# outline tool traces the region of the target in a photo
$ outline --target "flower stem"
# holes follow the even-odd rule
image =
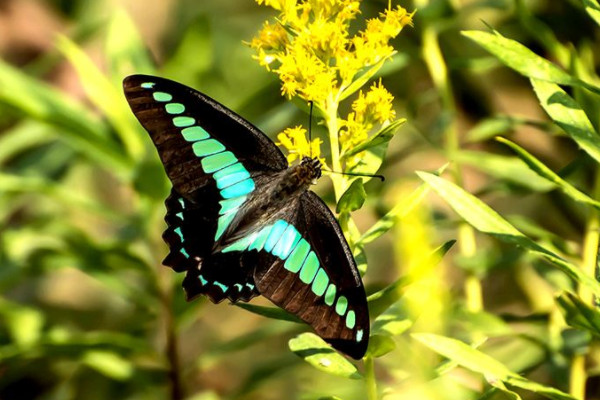
[[[376,381],[375,372],[374,359],[370,356],[366,356],[364,360],[365,366],[365,377],[367,393],[367,400],[378,400],[377,385]]]
[[[330,147],[332,167],[333,171],[343,172],[341,164],[338,131],[339,130],[338,123],[338,118],[337,114],[338,110],[338,101],[331,96],[330,97],[325,107],[326,115],[326,122],[328,127]],[[333,183],[336,201],[338,201],[346,188],[346,181],[344,177],[340,175],[330,175]]]

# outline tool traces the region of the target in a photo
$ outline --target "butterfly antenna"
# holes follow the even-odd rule
[[[364,177],[368,177],[380,179],[382,182],[385,181],[385,177],[383,175],[377,174],[357,173],[346,172],[330,171],[326,171],[329,173],[344,175],[353,176]]]
[[[310,157],[312,160],[312,122],[313,106],[313,102],[311,99],[309,102],[310,106],[309,117],[309,149]]]

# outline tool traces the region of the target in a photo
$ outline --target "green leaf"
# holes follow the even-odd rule
[[[381,314],[400,299],[402,295],[401,289],[428,272],[433,267],[439,264],[444,255],[450,250],[456,241],[450,240],[439,247],[428,257],[420,262],[417,266],[411,268],[412,271],[419,271],[419,274],[413,274],[410,279],[403,276],[385,288],[367,297],[370,315],[374,317]]]
[[[39,310],[0,298],[0,318],[8,329],[10,337],[15,344],[21,347],[29,347],[35,344],[40,340],[45,320],[44,316]]]
[[[600,285],[596,280],[582,272],[579,268],[538,244],[524,235],[483,202],[454,184],[432,174],[417,172],[420,177],[426,182],[466,221],[481,232],[494,236],[503,241],[520,246],[536,255],[543,257],[569,276],[574,280],[586,286],[596,295],[600,295]]]
[[[600,311],[584,302],[577,296],[568,292],[564,292],[556,299],[560,309],[564,316],[566,321],[570,326],[588,331],[597,337],[600,337]]]
[[[484,375],[487,381],[494,383],[498,380],[505,382],[507,384],[537,393],[548,398],[555,400],[576,400],[572,396],[557,389],[539,384],[535,382],[528,380],[513,372],[500,362],[476,349],[458,340],[433,334],[420,333],[422,334],[413,334],[412,337],[431,349],[449,359],[470,370]]]
[[[289,345],[291,351],[319,370],[338,376],[353,379],[359,379],[362,377],[354,365],[348,361],[345,357],[336,352],[333,348],[317,335],[310,333],[303,333],[290,340]]]
[[[120,85],[124,77],[132,73],[147,74],[153,75],[155,72],[154,64],[149,56],[147,49],[135,25],[128,14],[122,9],[118,9],[112,17],[109,23],[106,42],[106,52],[108,63],[108,68],[113,82]]]
[[[369,341],[367,352],[368,355],[375,358],[381,357],[389,353],[395,349],[396,345],[393,339],[387,335],[383,335],[375,334],[370,336]]]
[[[236,306],[251,312],[268,318],[287,321],[300,323],[304,323],[302,320],[280,308],[276,307],[271,307],[261,306],[245,303],[235,303]]]
[[[466,139],[469,142],[481,142],[499,135],[502,135],[513,131],[516,126],[515,120],[509,116],[497,116],[495,117],[488,118],[481,121],[467,132]]]
[[[514,143],[504,138],[499,137],[495,139],[509,146],[531,169],[533,171],[543,178],[559,187],[564,193],[572,199],[579,202],[593,206],[595,208],[600,210],[600,203],[594,200],[567,182],[536,158],[521,147]]]
[[[510,68],[527,77],[550,82],[567,85],[583,87],[596,93],[600,93],[600,89],[569,74],[551,62],[539,56],[523,45],[516,41],[504,37],[499,33],[494,30],[494,34],[481,31],[462,31],[463,35],[469,38],[498,58],[504,64]]]
[[[356,79],[342,91],[339,97],[339,101],[341,101],[352,95],[368,82],[379,70],[383,65],[389,58],[384,58],[372,66]]]
[[[600,24],[600,7],[599,3],[595,0],[582,0],[586,11],[599,26]]]
[[[62,140],[67,144],[121,177],[126,179],[131,171],[131,163],[124,156],[116,144],[110,139],[107,126],[92,116],[90,112],[69,98],[61,92],[40,81],[35,80],[27,76],[22,72],[0,60],[0,104],[6,104],[18,110],[33,119],[53,125],[56,137]]]
[[[101,350],[90,350],[84,354],[81,362],[110,378],[121,381],[129,379],[133,373],[133,366],[131,361],[113,352]]]
[[[358,145],[342,155],[342,157],[347,158],[355,155],[366,150],[388,143],[393,137],[397,133],[397,129],[407,121],[403,118],[397,120],[390,123],[384,127],[378,132],[370,137],[367,141]]]
[[[120,88],[116,88],[98,68],[95,64],[79,46],[64,36],[59,36],[57,47],[65,55],[77,71],[83,86],[91,102],[103,111],[116,130],[130,157],[135,160],[142,157],[146,151],[139,126],[128,106]]]
[[[348,189],[343,193],[338,202],[336,208],[336,213],[349,213],[356,210],[360,209],[363,205],[365,201],[367,195],[361,178],[354,180]]]
[[[461,163],[468,164],[494,177],[510,182],[537,192],[545,192],[553,189],[557,186],[553,183],[541,178],[535,173],[521,160],[517,158],[498,155],[477,151],[468,151],[464,150],[456,153],[455,159]]]
[[[397,336],[402,334],[408,330],[412,326],[413,322],[409,317],[408,313],[406,310],[406,306],[401,299],[391,306],[383,313],[377,317],[371,326],[371,334],[378,334],[388,336]]]
[[[548,82],[532,79],[531,82],[538,98],[542,106],[555,123],[559,126],[587,153],[598,162],[600,162],[600,138],[594,129],[586,114],[579,104],[563,90],[558,85]]]

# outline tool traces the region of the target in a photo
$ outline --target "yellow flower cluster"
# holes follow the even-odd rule
[[[388,9],[377,18],[368,20],[366,28],[352,37],[349,33],[349,25],[359,12],[360,1],[354,0],[256,0],[260,4],[265,4],[280,11],[279,22],[272,24],[267,23],[250,44],[257,52],[256,57],[262,65],[278,74],[282,82],[282,92],[290,98],[297,95],[305,99],[314,101],[317,106],[322,106],[329,97],[338,95],[351,83],[358,72],[391,56],[395,52],[388,42],[398,35],[404,26],[411,24],[412,16],[404,8]]]
[[[395,52],[389,42],[399,34],[404,26],[412,24],[412,14],[401,7],[389,8],[375,18],[367,20],[365,28],[355,34],[349,33],[350,25],[360,12],[360,0],[255,0],[280,12],[276,23],[266,23],[249,45],[257,51],[255,57],[264,67],[280,76],[282,94],[290,98],[297,96],[307,101],[311,101],[324,117],[330,137],[332,169],[340,171],[344,166],[353,167],[360,159],[362,154],[356,154],[350,159],[342,160],[341,155],[358,145],[367,141],[377,124],[384,124],[395,119],[395,114],[392,105],[393,96],[385,89],[380,81],[372,85],[366,92],[360,91],[352,106],[352,110],[345,119],[338,114],[340,101],[356,92],[366,82],[356,83],[366,70],[371,75]],[[306,130],[300,127],[285,130],[278,137],[279,141],[288,151],[288,162],[307,156],[320,157],[320,139],[309,144],[305,136]]]
[[[306,137],[306,129],[299,126],[292,128],[288,128],[278,135],[277,137],[279,141],[275,144],[285,147],[288,152],[287,158],[289,163],[291,163],[296,160],[300,160],[304,157],[320,157],[320,146],[322,142],[320,139],[313,139],[309,145],[309,143]],[[324,166],[325,164],[324,159],[320,158],[319,159]]]

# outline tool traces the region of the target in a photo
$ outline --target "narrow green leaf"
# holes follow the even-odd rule
[[[599,3],[595,0],[582,0],[586,11],[595,22],[600,26],[600,7]]]
[[[345,88],[340,95],[339,100],[341,101],[352,95],[368,82],[379,70],[383,65],[389,58],[384,58],[374,65],[372,66]]]
[[[462,31],[461,33],[475,42],[498,58],[504,64],[526,77],[561,84],[582,87],[594,92],[600,94],[600,88],[597,87],[572,76],[551,62],[539,56],[523,45],[516,41],[506,38],[497,32],[491,33],[480,31]]]
[[[566,195],[579,202],[593,206],[595,208],[600,210],[600,202],[596,201],[577,189],[566,181],[544,164],[524,149],[516,144],[504,138],[498,137],[496,140],[509,146],[531,169],[533,171],[543,178],[559,187]]]
[[[338,202],[336,208],[336,213],[349,213],[356,210],[360,209],[364,203],[367,195],[361,178],[354,180],[348,189],[343,193]]]
[[[80,47],[65,36],[59,36],[57,47],[65,55],[77,71],[83,86],[91,102],[102,110],[115,128],[120,139],[125,146],[130,157],[135,160],[143,157],[145,150],[140,130],[122,94],[121,89],[114,86]]]
[[[491,176],[505,181],[510,182],[537,192],[545,192],[553,189],[557,186],[553,183],[541,178],[534,172],[521,160],[517,158],[492,154],[486,152],[462,150],[456,153],[455,157],[456,161],[473,166]]]
[[[396,133],[399,127],[407,121],[403,118],[392,122],[383,128],[372,136],[365,142],[357,146],[342,155],[345,158],[347,158],[374,147],[376,147],[389,142],[393,137]]]
[[[484,375],[488,382],[494,382],[500,380],[510,385],[534,392],[551,399],[556,400],[576,400],[572,396],[557,389],[539,384],[535,382],[528,380],[513,372],[500,362],[476,349],[458,340],[433,334],[420,333],[422,334],[413,334],[412,337],[431,349],[449,359],[470,370]]]
[[[407,308],[405,302],[400,299],[391,306],[383,313],[377,317],[371,326],[371,333],[376,334],[390,336],[397,336],[402,334],[408,330],[412,326],[413,322],[409,317],[409,315],[406,309]]]
[[[556,299],[560,309],[564,316],[567,323],[572,327],[582,329],[591,333],[597,337],[600,337],[600,311],[584,302],[577,296],[568,292],[564,292]]]
[[[48,123],[57,128],[55,135],[69,145],[105,167],[122,178],[126,178],[131,171],[131,164],[124,156],[116,144],[110,138],[107,127],[103,122],[93,117],[89,111],[78,104],[59,91],[40,81],[36,81],[10,65],[0,60],[0,104],[6,104],[36,120]]]
[[[483,202],[454,184],[432,174],[417,172],[420,177],[426,182],[466,221],[478,230],[484,233],[489,234],[503,241],[520,246],[527,250],[548,260],[577,282],[586,286],[596,294],[600,296],[600,284],[593,278],[585,274],[576,266],[536,243],[524,235]]]
[[[327,373],[338,376],[353,379],[359,379],[362,377],[354,365],[348,361],[345,357],[336,352],[333,348],[317,335],[310,333],[303,333],[290,340],[289,343],[290,350],[316,368]]]
[[[531,82],[538,98],[542,106],[555,123],[559,126],[587,153],[598,162],[600,162],[600,138],[594,129],[586,114],[579,104],[563,90],[558,85],[548,82],[532,79]]]
[[[466,136],[466,140],[471,143],[484,141],[499,135],[502,135],[513,131],[516,125],[514,119],[509,116],[498,116],[494,117],[488,118],[481,121],[467,132]]]
[[[280,308],[276,307],[271,307],[261,306],[245,303],[235,303],[236,306],[256,314],[272,319],[288,321],[292,322],[303,323],[300,319],[293,315]]]
[[[110,76],[115,84],[120,85],[124,77],[132,73],[142,73],[151,75],[155,73],[155,68],[141,37],[129,15],[122,9],[118,9],[111,18],[108,28],[106,43],[106,51]]]

